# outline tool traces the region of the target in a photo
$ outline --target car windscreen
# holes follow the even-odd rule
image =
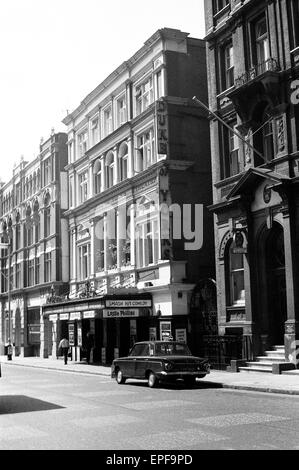
[[[187,345],[182,343],[170,343],[164,342],[166,343],[159,343],[155,345],[155,354],[156,356],[173,355],[186,355],[190,356],[192,354],[191,353]]]

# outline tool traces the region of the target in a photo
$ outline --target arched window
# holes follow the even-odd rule
[[[128,177],[128,146],[126,143],[122,143],[119,150],[119,169],[120,181],[123,181],[127,179]]]
[[[51,214],[50,199],[50,195],[51,194],[47,193],[44,200],[44,207],[45,205],[44,212],[44,236],[47,237],[50,235],[51,231]]]
[[[102,182],[101,163],[100,159],[97,159],[93,166],[94,184],[94,192],[95,194],[99,194],[102,190],[101,182]]]
[[[232,239],[226,249],[225,268],[226,266],[227,301],[227,305],[233,306],[236,305],[245,305],[244,275],[244,255],[240,253],[235,253],[235,245]]]
[[[107,189],[112,187],[114,183],[115,167],[114,155],[113,152],[109,152],[106,157],[106,185]]]

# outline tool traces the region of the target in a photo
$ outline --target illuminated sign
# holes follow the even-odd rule
[[[106,309],[104,310],[103,311],[103,318],[128,318],[137,317],[141,314],[140,313],[138,309],[127,309],[123,310],[119,309],[115,309],[111,310]]]

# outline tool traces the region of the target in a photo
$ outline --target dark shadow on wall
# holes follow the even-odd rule
[[[64,407],[48,402],[22,395],[0,395],[0,414],[9,414],[29,412],[38,411],[44,411],[64,408]]]

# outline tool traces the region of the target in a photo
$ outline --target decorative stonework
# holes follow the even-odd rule
[[[220,245],[219,254],[219,259],[223,259],[225,255],[225,249],[228,242],[233,238],[233,234],[232,231],[228,231],[224,237],[223,238]]]

